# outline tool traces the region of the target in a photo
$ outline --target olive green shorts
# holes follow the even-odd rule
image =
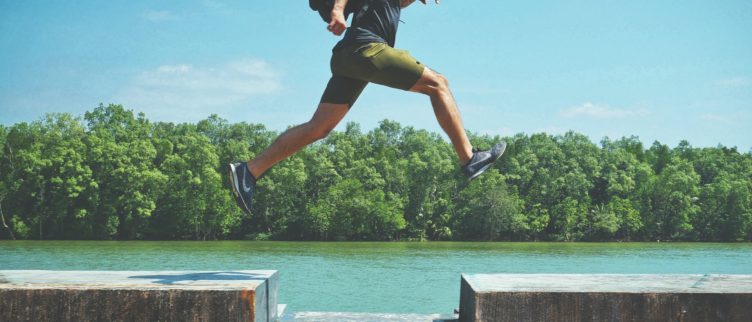
[[[347,104],[351,107],[369,82],[404,90],[408,90],[414,86],[422,75],[425,67],[406,51],[395,49],[384,43],[371,43],[366,45],[339,49],[333,53],[331,61],[332,76],[321,99],[320,103]]]

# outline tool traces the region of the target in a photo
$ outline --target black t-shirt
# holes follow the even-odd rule
[[[367,10],[357,19],[358,14],[357,10],[353,15],[353,20],[351,25],[347,30],[342,40],[335,45],[334,50],[348,46],[352,46],[363,45],[374,42],[387,43],[389,46],[394,47],[401,11],[400,4],[400,0],[364,0],[369,3]]]

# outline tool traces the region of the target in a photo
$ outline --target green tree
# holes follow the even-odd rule
[[[323,197],[313,203],[309,208],[312,220],[312,229],[316,230],[324,240],[391,240],[395,238],[398,231],[405,227],[405,222],[401,214],[400,205],[386,199],[386,195],[382,189],[370,189],[356,179],[346,178],[331,187]]]
[[[142,237],[142,233],[148,229],[149,218],[156,207],[156,201],[159,195],[164,189],[167,178],[154,166],[157,159],[157,150],[150,139],[151,127],[143,114],[134,117],[133,112],[118,105],[100,106],[93,111],[85,113],[89,134],[86,139],[89,154],[88,160],[98,186],[93,217],[100,238],[137,239]]]
[[[453,200],[458,191],[456,157],[451,147],[438,136],[423,130],[417,131],[412,128],[406,128],[403,134],[403,142],[400,147],[403,156],[401,160],[395,161],[404,171],[405,180],[396,194],[405,196],[404,217],[408,223],[407,233],[409,238],[443,240],[451,239],[453,235],[452,225],[453,207]]]
[[[44,212],[48,219],[47,235],[52,238],[74,239],[79,238],[93,238],[94,232],[88,217],[94,206],[94,199],[98,186],[93,177],[93,173],[86,162],[86,147],[84,143],[85,133],[84,128],[79,121],[68,114],[53,114],[46,117],[43,127],[42,156],[45,160],[44,167],[39,174],[44,178],[41,194],[46,195],[41,201],[45,208]]]
[[[477,178],[474,182],[461,192],[458,203],[457,229],[459,237],[464,240],[526,240],[530,231],[530,222],[523,212],[523,203],[516,194],[510,193],[503,176],[496,171],[492,170]]]
[[[291,233],[288,229],[293,220],[295,225],[300,214],[305,212],[306,203],[308,200],[305,188],[308,177],[302,155],[295,155],[272,168],[258,184],[259,191],[254,210],[257,229],[266,236],[275,237],[288,237]]]
[[[646,154],[646,158],[656,174],[660,174],[663,170],[668,164],[671,160],[671,151],[669,147],[657,141],[656,140]]]
[[[595,180],[595,187],[593,193],[595,206],[590,212],[594,217],[590,219],[592,226],[596,227],[601,224],[608,225],[600,229],[596,228],[593,238],[601,240],[613,238],[624,240],[631,240],[638,237],[644,225],[637,209],[642,191],[649,183],[654,174],[652,169],[646,162],[640,162],[638,158],[641,154],[636,147],[642,147],[639,143],[634,142],[635,138],[622,139],[613,143],[605,138],[602,142],[603,151],[600,168],[600,174]],[[613,226],[616,230],[612,231]]]
[[[14,124],[9,128],[5,141],[1,174],[7,194],[3,208],[7,215],[11,217],[11,227],[19,238],[35,238],[44,239],[45,211],[40,196],[44,194],[43,183],[43,178],[40,174],[44,165],[42,149],[43,145],[41,141],[43,127],[41,122],[25,123]]]
[[[365,134],[355,122],[272,168],[259,183],[252,216],[244,214],[234,203],[224,169],[229,162],[250,159],[267,147],[278,134],[259,124],[230,123],[214,114],[197,123],[149,122],[143,114],[137,115],[119,105],[101,105],[79,119],[68,114],[50,114],[35,122],[0,126],[0,200],[2,238],[67,239],[242,239],[369,240],[686,240],[741,241],[752,239],[752,154],[721,146],[696,149],[684,140],[673,149],[656,141],[646,150],[636,136],[612,140],[604,137],[599,148],[583,135],[571,132],[556,136],[541,133],[503,138],[509,143],[505,156],[482,176],[470,183],[460,172],[453,147],[439,135],[386,120]],[[502,138],[468,133],[473,146],[486,149]]]
[[[693,230],[692,221],[700,210],[696,202],[698,194],[699,177],[690,163],[675,157],[664,169],[660,175],[655,178],[651,184],[650,209],[649,213],[643,213],[643,222],[647,223],[648,236],[652,239],[669,240],[686,239]]]
[[[749,240],[752,229],[752,188],[748,180],[736,179],[725,175],[718,178],[713,182],[701,188],[699,197],[696,201],[701,209],[693,221],[697,240],[724,241],[740,241]]]

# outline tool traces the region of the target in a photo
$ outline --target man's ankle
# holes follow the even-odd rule
[[[247,166],[247,170],[254,179],[256,181],[258,180],[259,176],[258,176],[254,173],[252,165],[250,160],[246,162]]]
[[[474,154],[474,151],[471,150],[470,154],[465,158],[461,156],[459,156],[459,161],[461,166],[464,166],[471,162]]]

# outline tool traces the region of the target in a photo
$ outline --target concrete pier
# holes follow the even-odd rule
[[[683,322],[730,321],[747,322],[752,321],[752,275],[586,275],[564,274],[479,274],[461,276],[460,321],[528,322],[537,321],[633,321],[656,322],[679,321]]]
[[[276,271],[266,270],[222,271],[37,271],[33,270],[13,271],[0,271],[0,321],[157,321],[252,321],[263,322],[277,320],[278,275]]]

